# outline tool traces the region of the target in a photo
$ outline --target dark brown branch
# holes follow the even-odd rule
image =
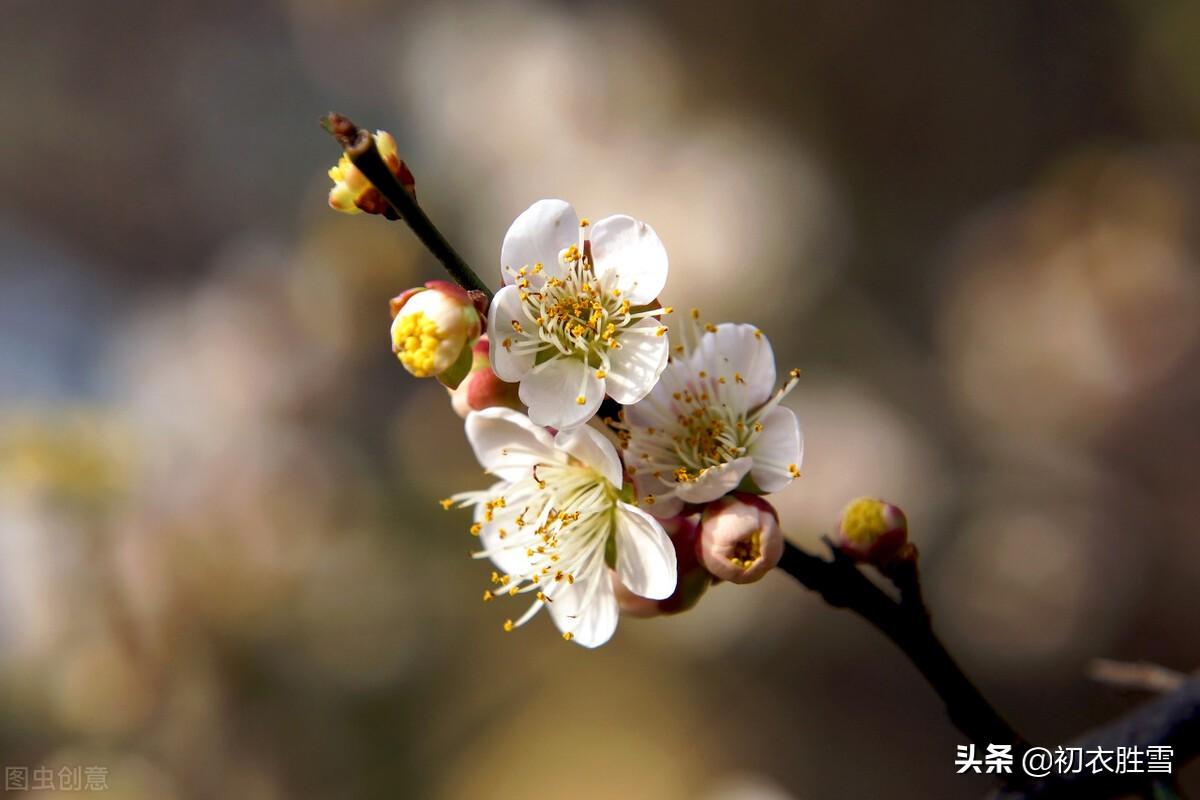
[[[492,292],[451,245],[387,166],[378,151],[373,136],[365,129],[359,128],[347,118],[332,112],[322,119],[322,125],[342,146],[348,158],[361,171],[430,252],[444,267],[456,283],[469,291],[478,292],[490,302]]]
[[[1086,750],[1102,747],[1109,751],[1119,747],[1148,747],[1162,744],[1173,749],[1172,765],[1175,772],[1200,751],[1200,678],[1192,678],[1176,690],[1141,706],[1113,722],[1090,731],[1068,745]],[[1150,797],[1154,782],[1170,783],[1173,775],[1137,773],[1117,774],[1105,771],[1094,774],[1086,771],[1051,776],[1043,780],[997,794],[995,800],[1044,800],[1048,798],[1074,800],[1100,800],[1131,795]]]
[[[914,664],[942,700],[952,723],[971,741],[984,750],[988,744],[1011,744],[1016,754],[1028,747],[1021,736],[996,711],[958,666],[934,633],[918,595],[898,603],[868,579],[850,559],[836,554],[831,562],[808,553],[788,542],[779,567],[808,588],[819,593],[832,606],[852,610],[867,620],[894,642]]]
[[[900,593],[901,605],[908,613],[922,618],[928,621],[928,612],[925,604],[919,569],[919,554],[915,545],[907,542],[897,556],[881,570],[897,589]]]
[[[902,593],[898,602],[869,580],[853,561],[834,550],[833,560],[826,560],[787,543],[779,567],[835,607],[850,609],[867,620],[900,647],[944,703],[951,722],[984,753],[988,744],[1013,744],[1015,767],[1008,784],[995,795],[993,800],[1100,800],[1131,795],[1152,797],[1156,787],[1170,786],[1173,776],[1167,774],[1088,772],[1071,773],[1033,780],[1021,772],[1021,757],[1031,746],[1004,720],[962,671],[933,632],[920,592],[920,584],[915,557],[909,564],[892,565],[886,574]],[[1173,748],[1175,769],[1200,752],[1200,678],[1192,677],[1173,691],[1090,733],[1067,745],[1084,749],[1130,747],[1167,746]]]

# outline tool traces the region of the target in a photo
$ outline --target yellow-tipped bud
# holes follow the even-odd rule
[[[843,553],[857,561],[883,566],[892,561],[907,542],[907,522],[905,514],[900,508],[879,499],[863,497],[848,503],[842,514],[835,543]]]
[[[444,376],[448,371],[461,369],[462,374],[451,376],[456,387],[471,367],[471,347],[481,334],[482,320],[470,298],[459,286],[443,281],[430,281],[424,287],[409,290],[392,301],[393,320],[391,330],[393,350],[404,367],[416,377]]]
[[[395,216],[389,205],[361,171],[354,165],[347,155],[343,154],[336,165],[329,170],[328,174],[334,184],[329,194],[329,206],[344,213],[355,214],[362,212]],[[374,136],[376,148],[384,162],[404,188],[415,198],[415,180],[411,172],[399,157],[395,140],[390,134],[384,131],[376,131]]]

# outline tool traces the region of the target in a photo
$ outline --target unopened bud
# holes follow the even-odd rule
[[[471,347],[479,337],[482,329],[482,320],[467,292],[456,285],[445,281],[429,281],[422,287],[408,290],[391,301],[392,322],[391,331],[393,350],[406,369],[416,377],[439,377],[451,388],[457,387],[470,370],[472,363]]]
[[[702,516],[700,530],[699,555],[704,566],[714,577],[734,583],[743,584],[757,581],[778,564],[784,550],[784,541],[776,511],[768,502],[755,495],[735,493],[708,504]]]
[[[347,155],[343,154],[336,165],[327,172],[335,184],[329,194],[329,205],[336,210],[352,214],[363,212],[395,217],[395,213],[382,195],[353,163]],[[396,142],[390,134],[384,131],[376,131],[374,138],[377,151],[387,167],[409,194],[415,198],[415,180],[411,172],[398,155]]]
[[[700,564],[697,554],[699,527],[692,519],[685,517],[676,517],[660,521],[675,547],[678,574],[675,590],[672,595],[661,600],[653,600],[634,594],[621,582],[615,571],[610,570],[614,588],[622,613],[633,617],[652,617],[661,615],[681,613],[695,606],[711,584],[711,574]]]
[[[450,389],[451,403],[454,410],[460,417],[465,418],[470,412],[498,406],[510,408],[520,411],[524,409],[518,397],[518,385],[500,380],[491,369],[489,358],[489,342],[485,334],[474,345],[472,351],[472,362],[469,373],[456,388]]]
[[[900,508],[879,499],[863,497],[850,502],[842,513],[835,544],[842,553],[857,561],[883,566],[894,560],[907,542],[907,521],[904,513]]]

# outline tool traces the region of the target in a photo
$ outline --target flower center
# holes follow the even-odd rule
[[[695,363],[695,353],[700,352],[700,342],[717,331],[716,326],[700,324],[698,310],[694,309],[678,330],[683,343],[675,347],[672,360],[663,375],[658,390],[643,402],[655,407],[663,427],[627,424],[623,411],[616,420],[606,420],[621,440],[621,448],[629,453],[626,464],[631,475],[640,472],[665,483],[683,484],[695,482],[708,470],[750,455],[755,442],[764,430],[763,420],[787,395],[798,382],[799,370],[791,370],[785,384],[766,402],[752,408],[746,401],[747,379],[739,372],[713,374],[711,365]],[[793,477],[799,477],[798,465],[787,466]],[[729,365],[729,359],[718,359],[711,363]],[[654,502],[654,495],[647,495],[643,501]]]
[[[761,541],[761,529],[755,531],[746,539],[739,540],[734,546],[728,558],[731,563],[744,570],[751,568],[762,556]]]
[[[677,394],[684,407],[677,416],[679,427],[672,438],[680,464],[673,474],[677,482],[690,482],[696,480],[705,469],[726,463],[744,455],[762,425],[758,423],[748,424],[743,418],[730,412],[728,406],[710,404],[708,392],[704,391],[697,397],[689,389]]]
[[[596,275],[588,241],[584,240],[581,246],[572,245],[559,253],[559,262],[562,268],[562,277],[548,277],[540,288],[533,288],[531,276],[542,274],[543,265],[537,264],[512,272],[527,316],[536,326],[538,361],[559,355],[580,359],[596,370],[597,378],[604,378],[610,367],[610,352],[621,348],[620,334],[644,317],[667,312],[658,308],[634,310],[619,288],[607,289]],[[664,335],[667,329],[661,326],[656,333]]]
[[[628,463],[632,473],[641,470],[664,482],[680,484],[695,482],[708,470],[745,456],[763,428],[756,412],[749,415],[734,410],[722,396],[717,381],[706,380],[707,374],[702,372],[704,377],[673,393],[672,413],[676,413],[675,424],[666,428],[628,426],[623,420],[610,422],[621,441],[622,449],[628,451],[633,458]]]
[[[397,321],[393,337],[394,349],[400,361],[415,377],[428,377],[434,369],[438,348],[443,338],[435,322],[421,310],[404,316]]]

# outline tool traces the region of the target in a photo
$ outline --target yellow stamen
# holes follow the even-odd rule
[[[393,349],[402,364],[416,377],[429,377],[434,373],[439,348],[444,338],[435,321],[427,316],[422,310],[398,317],[392,328]]]

